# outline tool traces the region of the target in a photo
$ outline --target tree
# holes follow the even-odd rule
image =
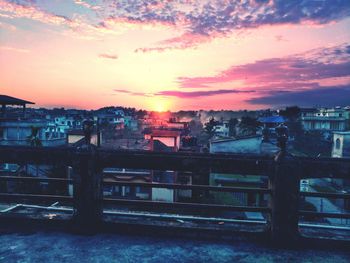
[[[203,130],[203,126],[201,122],[200,121],[192,120],[190,121],[188,126],[191,134],[195,136],[198,136]]]
[[[286,109],[284,110],[280,110],[279,115],[284,117],[289,121],[295,121],[299,118],[301,110],[300,109],[298,106],[293,106],[291,107],[286,107]]]
[[[255,135],[257,130],[259,126],[259,123],[256,118],[254,118],[247,116],[243,116],[240,121],[239,126],[241,133],[245,135]]]
[[[209,138],[213,137],[215,133],[215,126],[218,125],[219,122],[215,120],[214,116],[213,118],[212,116],[206,124],[205,122],[204,128],[205,132],[209,135]]]
[[[39,127],[37,127],[31,126],[31,133],[28,137],[27,135],[27,140],[30,144],[30,146],[37,147],[43,146],[42,145],[42,143],[40,138],[39,137],[39,131],[40,131]]]
[[[301,112],[300,108],[296,106],[291,106],[293,107],[286,107],[286,109],[279,112],[279,115],[284,117],[286,120],[285,124],[288,127],[290,136],[296,138],[294,139],[298,139],[305,134],[304,133],[299,117],[300,117],[300,112]]]
[[[27,140],[30,144],[30,146],[35,147],[41,147],[42,145],[41,139],[39,137],[39,133],[40,129],[39,127],[31,126],[31,133],[28,137],[27,135]],[[36,174],[38,177],[39,173],[39,165],[37,164],[35,165],[36,169]]]
[[[238,119],[236,118],[230,118],[229,122],[228,126],[229,124],[229,136],[236,136],[236,126],[238,123]]]
[[[295,139],[293,143],[294,149],[307,155],[313,157],[317,157],[321,156],[330,157],[331,153],[331,146],[332,146],[331,142],[325,140],[324,137],[323,133],[319,131],[309,131],[300,135]]]

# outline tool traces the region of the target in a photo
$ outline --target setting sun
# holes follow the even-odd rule
[[[153,98],[151,103],[151,108],[153,111],[162,112],[168,111],[170,108],[170,101],[164,98]]]

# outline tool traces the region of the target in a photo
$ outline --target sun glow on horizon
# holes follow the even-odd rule
[[[171,106],[172,103],[168,99],[164,98],[152,98],[150,103],[150,107],[152,111],[161,112],[165,112],[169,110],[170,110]]]

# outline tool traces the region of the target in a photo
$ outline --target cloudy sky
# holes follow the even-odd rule
[[[60,106],[91,109],[111,105],[119,105],[154,110],[223,109],[257,109],[290,105],[311,106],[323,106],[350,105],[350,0],[344,0],[181,0],[25,0],[0,0],[0,93],[35,101],[37,106],[54,107]]]

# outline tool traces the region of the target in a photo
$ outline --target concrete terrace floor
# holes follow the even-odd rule
[[[0,262],[61,262],[121,262],[125,263],[132,262],[247,262],[330,262],[335,263],[350,262],[350,252],[331,249],[327,250],[303,249],[294,250],[276,249],[261,244],[257,244],[245,241],[219,241],[164,237],[153,237],[117,234],[100,234],[87,236],[51,231],[37,231],[33,232],[7,232],[0,233]]]

